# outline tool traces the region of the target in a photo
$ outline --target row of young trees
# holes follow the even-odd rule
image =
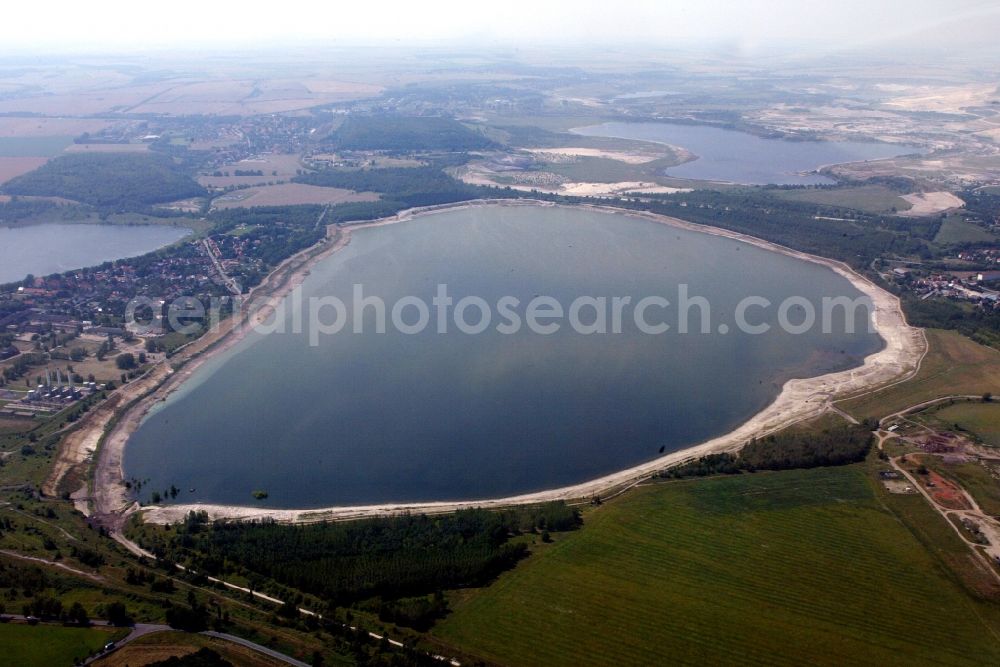
[[[1000,309],[988,306],[978,307],[972,304],[953,301],[948,299],[934,298],[922,299],[906,295],[902,300],[904,311],[910,324],[917,327],[949,329],[954,330],[984,345],[1000,348]]]
[[[379,150],[405,152],[420,151],[445,151],[458,152],[496,147],[495,143],[482,133],[450,118],[429,116],[407,116],[391,114],[381,114],[366,116],[353,115],[347,118],[331,137],[332,147],[339,150]]]
[[[317,186],[343,188],[360,192],[381,192],[385,200],[397,203],[397,208],[436,205],[473,199],[484,196],[496,196],[495,192],[454,179],[443,171],[440,162],[420,167],[400,167],[354,170],[329,169],[310,172],[294,177],[293,181]]]
[[[0,224],[11,224],[25,219],[34,218],[53,213],[57,207],[56,203],[46,200],[29,200],[16,197],[12,197],[10,201],[4,202],[0,202]]]
[[[852,220],[829,219],[843,216],[837,208],[807,203],[783,200],[766,191],[738,190],[727,192],[708,190],[697,190],[689,193],[649,196],[647,202],[627,202],[620,205],[683,218],[690,221],[740,232],[800,250],[841,260],[859,269],[866,269],[875,258],[888,255],[932,257],[937,251],[931,243],[941,223],[933,219],[909,221],[901,218],[858,213]]]
[[[787,430],[758,439],[753,439],[737,453],[723,453],[707,455],[689,463],[661,472],[658,476],[672,479],[723,474],[736,474],[761,470],[778,470],[843,465],[863,461],[871,448],[873,423],[863,423],[858,425],[848,424],[833,426],[818,431],[806,430]]]

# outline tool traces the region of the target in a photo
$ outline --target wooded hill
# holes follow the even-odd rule
[[[190,565],[206,573],[220,575],[235,573],[271,579],[281,584],[319,596],[330,603],[345,604],[378,596],[390,599],[429,594],[443,589],[482,585],[513,565],[528,553],[524,543],[510,541],[519,533],[572,530],[581,524],[578,512],[560,502],[494,512],[474,508],[443,516],[412,515],[349,522],[288,525],[267,521],[206,524],[206,517],[194,513],[174,532],[143,525],[138,536],[142,544],[159,556]]]
[[[80,154],[66,155],[53,159],[37,169],[7,182],[2,189],[5,194],[33,196],[57,196],[91,205],[106,211],[131,211],[144,210],[151,205],[205,195],[205,190],[169,157],[153,153],[145,154]]]
[[[495,147],[495,143],[483,134],[455,120],[443,117],[387,115],[351,116],[328,138],[336,150],[378,150],[403,152],[418,151],[442,151],[457,152]]]
[[[871,445],[873,424],[844,424],[817,430],[787,430],[750,441],[737,454],[725,453],[708,455],[686,464],[660,473],[658,477],[673,478],[696,477],[719,474],[736,474],[761,470],[779,470],[844,465],[865,460]]]

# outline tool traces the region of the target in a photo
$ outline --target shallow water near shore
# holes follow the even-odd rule
[[[18,227],[0,227],[0,284],[23,280],[28,274],[43,276],[101,264],[107,261],[138,256],[171,244],[191,233],[188,228],[159,225],[121,225],[47,223]]]
[[[772,401],[788,377],[807,377],[854,366],[882,345],[874,333],[790,335],[775,329],[765,335],[676,333],[648,335],[626,325],[621,334],[580,335],[567,326],[548,336],[526,330],[506,336],[491,328],[478,336],[455,332],[351,334],[351,325],[310,347],[307,334],[253,334],[202,366],[190,381],[153,409],[125,448],[125,477],[144,481],[142,500],[173,485],[181,490],[174,501],[292,508],[497,497],[575,484],[641,463],[730,431]],[[445,211],[402,224],[354,230],[349,246],[315,266],[302,287],[304,297],[333,295],[350,304],[353,283],[390,303],[412,294],[430,303],[438,283],[446,283],[455,300],[472,294],[492,303],[509,294],[526,303],[536,295],[550,295],[566,306],[579,296],[663,296],[674,302],[680,282],[710,302],[712,326],[732,322],[737,301],[753,294],[776,303],[795,294],[818,304],[822,296],[859,295],[847,280],[827,268],[729,239],[675,228],[620,214],[583,209],[497,206]],[[753,321],[776,323],[773,310],[756,312]],[[267,500],[254,501],[253,490],[267,490]]]

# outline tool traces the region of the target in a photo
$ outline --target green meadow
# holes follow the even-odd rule
[[[874,462],[852,466],[692,480],[641,487],[587,514],[584,528],[544,548],[488,588],[454,595],[453,612],[433,632],[443,646],[499,663],[512,665],[703,664],[1000,664],[1000,605],[969,593],[946,563],[949,548],[929,551],[908,527],[910,521],[942,521],[909,508],[889,509],[896,502],[873,483]]]
[[[31,626],[23,624],[3,623],[0,627],[0,667],[49,667],[70,666],[94,653],[108,642],[119,639],[127,634],[126,630],[106,628],[81,628],[46,625]]]

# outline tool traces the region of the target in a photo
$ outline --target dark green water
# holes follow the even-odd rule
[[[762,295],[776,304],[792,294],[810,298],[858,294],[845,279],[822,267],[733,241],[610,213],[534,207],[495,207],[444,212],[408,223],[355,231],[350,246],[315,268],[303,285],[303,296],[337,295],[350,307],[353,283],[391,303],[408,294],[430,301],[439,283],[446,283],[455,299],[476,294],[492,304],[509,294],[526,303],[536,295],[551,295],[567,306],[578,296],[664,296],[674,303],[679,282],[710,301],[713,330],[722,322],[734,329],[729,334],[641,334],[626,315],[622,334],[580,335],[566,325],[554,335],[539,335],[526,329],[507,336],[491,328],[479,335],[434,332],[355,335],[348,328],[310,347],[306,334],[254,334],[200,369],[191,380],[150,415],[127,445],[125,476],[149,480],[142,495],[174,485],[183,490],[176,501],[253,504],[252,490],[266,489],[270,497],[261,504],[276,507],[313,507],[376,502],[487,498],[578,483],[655,458],[661,446],[670,452],[727,432],[773,401],[784,380],[853,366],[882,345],[873,334],[741,334],[732,325],[736,302],[749,295]],[[776,307],[751,311],[751,320],[776,322]],[[674,322],[677,314],[653,308],[648,320]],[[701,327],[697,308],[690,328]]]

